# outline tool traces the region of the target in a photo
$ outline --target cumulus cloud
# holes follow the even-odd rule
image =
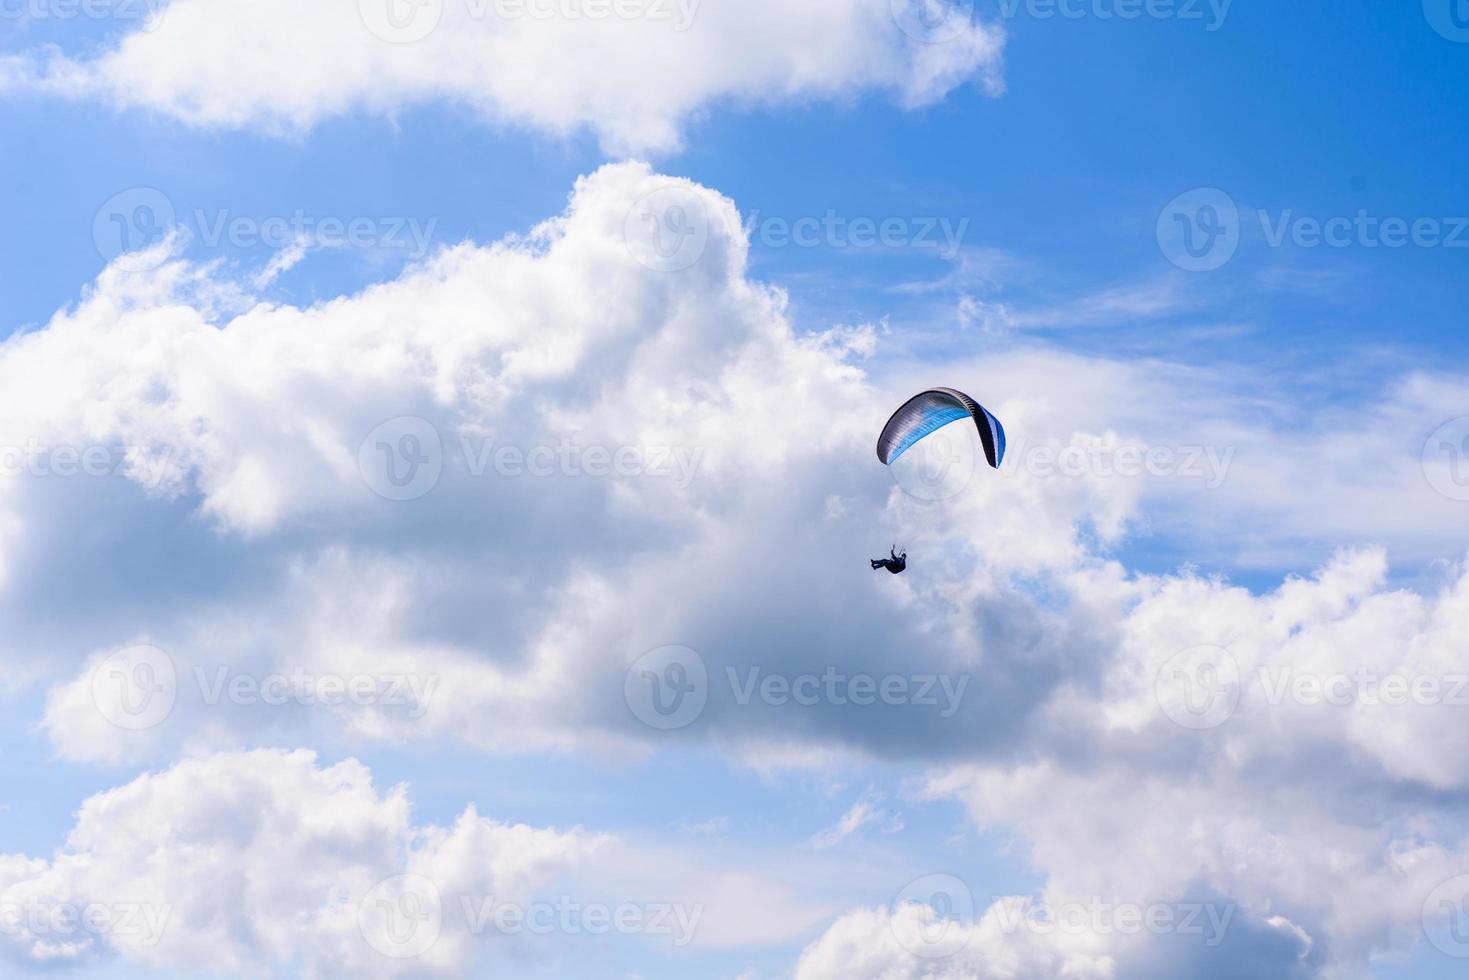
[[[871,459],[872,438],[895,403],[933,380],[931,365],[881,364],[882,340],[869,328],[798,331],[779,289],[751,280],[735,204],[710,189],[621,163],[579,181],[565,212],[518,238],[446,248],[389,283],[306,308],[258,300],[224,268],[187,262],[173,243],[116,261],[74,308],[0,346],[0,442],[23,467],[0,482],[5,659],[49,691],[43,728],[64,757],[109,763],[336,734],[363,740],[447,735],[493,751],[630,753],[711,741],[754,765],[807,764],[861,755],[935,767],[930,794],[964,800],[979,823],[1016,832],[1045,876],[1047,901],[1178,902],[1197,894],[1241,910],[1231,943],[1202,951],[1167,941],[1032,948],[1035,964],[1128,965],[1261,963],[1260,977],[1360,968],[1376,950],[1403,945],[1431,889],[1462,866],[1464,831],[1452,805],[1465,789],[1463,726],[1452,704],[1333,704],[1272,695],[1295,677],[1367,670],[1450,679],[1469,592],[1457,568],[1435,596],[1394,586],[1381,548],[1348,549],[1315,575],[1260,594],[1199,574],[1135,575],[1110,557],[1154,520],[1250,523],[1262,539],[1303,526],[1341,537],[1345,510],[1300,495],[1311,467],[1380,464],[1361,501],[1417,493],[1392,519],[1419,533],[1455,504],[1424,480],[1421,439],[1462,386],[1425,375],[1388,382],[1392,398],[1312,421],[1317,438],[1293,437],[1279,406],[1213,372],[1174,364],[1131,365],[1019,345],[946,366],[944,380],[980,391],[1015,437],[1005,472],[971,471],[977,447],[953,429],[939,480],[919,467],[886,474]],[[673,666],[703,669],[700,709],[670,725],[647,683],[688,682]],[[1188,724],[1188,708],[1237,670],[1237,703],[1212,728]],[[899,537],[920,560],[900,579],[872,576],[864,561]],[[1254,447],[1211,476],[1209,456],[1168,456],[1149,474],[1145,449]],[[56,451],[101,448],[105,472],[81,477]],[[1168,667],[1213,686],[1159,691]],[[857,679],[897,681],[883,698],[855,696]],[[987,940],[977,961],[959,969],[1007,969]],[[870,800],[832,832],[873,826]],[[1228,650],[1224,663],[1174,658],[1196,648]],[[841,941],[808,955],[843,968]],[[328,677],[362,695],[322,697]],[[892,976],[924,975],[903,959]]]
[[[885,91],[909,107],[932,103],[971,78],[997,92],[1003,33],[973,18],[971,6],[939,0],[743,0],[338,0],[309,4],[270,0],[243,5],[220,0],[173,0],[99,56],[76,60],[54,51],[0,59],[0,87],[32,86],[76,97],[103,97],[121,106],[154,110],[200,126],[257,127],[276,132],[301,132],[328,118],[359,110],[388,114],[428,101],[447,100],[468,106],[491,120],[562,134],[588,127],[615,153],[677,148],[685,122],[714,104],[846,98],[869,91]]]
[[[379,792],[366,768],[353,760],[322,767],[311,752],[260,751],[192,759],[91,798],[83,804],[65,844],[48,860],[10,856],[0,860],[0,903],[7,911],[4,950],[22,962],[122,957],[157,967],[251,973],[295,963],[311,976],[338,975],[389,976],[413,970],[455,974],[468,963],[476,938],[453,913],[459,896],[497,896],[506,903],[526,903],[533,891],[609,842],[601,837],[494,823],[468,808],[451,827],[415,826],[403,788]],[[411,911],[404,895],[424,900],[418,938],[405,918],[395,934],[379,899]]]
[[[1051,980],[1060,976],[1080,980],[1111,980],[1111,961],[1085,951],[1084,944],[1059,941],[1033,933],[1018,936],[1005,927],[1000,909],[992,909],[977,923],[944,920],[931,906],[908,901],[892,909],[860,909],[847,913],[802,954],[795,971],[795,980],[1032,980]]]
[[[1091,576],[1079,590],[1092,598],[1099,623],[1111,623],[1114,655],[1095,688],[1069,687],[1052,701],[1032,761],[1021,765],[959,767],[934,778],[931,793],[961,799],[981,825],[1011,829],[1047,876],[1046,899],[1054,903],[1178,901],[1201,892],[1238,909],[1242,919],[1300,936],[1299,949],[1259,975],[1363,975],[1374,953],[1411,944],[1424,926],[1425,905],[1437,888],[1469,867],[1469,833],[1459,803],[1469,785],[1463,761],[1469,678],[1458,637],[1469,605],[1469,580],[1463,573],[1432,599],[1386,586],[1382,551],[1345,552],[1310,579],[1293,579],[1261,596],[1211,578]]]
[[[359,736],[446,732],[487,747],[518,751],[583,747],[625,751],[655,735],[629,709],[623,676],[643,652],[680,642],[705,657],[712,684],[707,713],[684,734],[776,730],[836,749],[854,738],[883,753],[936,743],[955,726],[1002,742],[1077,654],[1052,613],[1005,597],[1004,574],[1068,567],[1083,555],[1078,520],[1118,532],[1119,505],[1137,491],[1099,476],[1059,482],[1020,472],[1009,487],[966,470],[978,459],[973,439],[955,444],[974,495],[911,500],[867,460],[868,444],[897,394],[875,390],[862,368],[863,330],[800,334],[789,323],[782,293],[745,277],[746,244],[732,203],[714,192],[628,164],[607,167],[580,183],[566,213],[518,240],[449,249],[394,281],[312,308],[241,304],[221,270],[177,259],[168,246],[116,262],[77,308],[0,349],[0,374],[17,394],[0,426],[24,469],[4,486],[0,510],[18,522],[6,562],[18,570],[2,600],[35,625],[7,641],[17,664],[69,663],[82,668],[49,696],[46,729],[69,757],[117,760],[188,733],[196,746],[232,745],[239,733],[337,720]],[[112,683],[115,652],[134,644],[164,650],[175,683],[168,715],[117,740],[97,717],[98,689]],[[813,710],[765,696],[768,681],[893,674],[889,651],[902,648],[912,697],[884,712],[849,701]],[[310,677],[367,678],[369,703],[330,707],[297,694],[232,696],[236,675],[259,685],[300,668]],[[866,571],[865,557],[900,528],[944,563],[884,590]],[[688,256],[660,254],[644,217],[674,206],[701,218]],[[111,472],[63,479],[52,450],[102,447]],[[840,602],[854,588],[872,597],[871,614],[820,624],[803,611]],[[1004,495],[1010,515],[957,551],[951,533]],[[417,681],[425,697],[391,705],[372,695],[399,677]],[[918,639],[905,628],[914,610],[932,610],[941,627]],[[432,443],[423,486],[393,484]],[[41,615],[68,607],[78,590],[88,595],[88,617]],[[984,660],[990,685],[970,685],[963,675]],[[77,525],[106,527],[101,539],[67,535]],[[843,554],[848,578],[829,575],[829,554]]]
[[[446,826],[415,822],[405,786],[378,790],[367,767],[353,758],[327,766],[311,751],[266,749],[193,757],[84,800],[63,846],[48,858],[0,854],[0,953],[16,967],[93,964],[118,959],[150,968],[241,975],[492,977],[564,968],[580,956],[605,957],[610,945],[649,953],[782,944],[809,932],[834,913],[833,886],[811,883],[843,879],[841,867],[812,865],[759,853],[727,857],[594,833],[496,822],[468,806]],[[801,888],[783,876],[801,866]]]
[[[1234,908],[1224,903],[1194,903],[1110,906],[1095,901],[1085,906],[1051,906],[1013,895],[996,901],[979,915],[941,913],[930,905],[904,901],[891,908],[859,909],[846,913],[800,955],[794,980],[1056,980],[1111,980],[1122,977],[1155,980],[1183,977],[1229,977],[1238,980],[1303,980],[1315,974],[1309,962],[1309,942],[1285,920],[1247,921],[1236,918]]]

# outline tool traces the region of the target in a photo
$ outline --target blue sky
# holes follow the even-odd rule
[[[1207,21],[1014,18],[1007,22],[1006,95],[996,100],[968,87],[918,113],[872,99],[767,112],[720,106],[691,127],[684,153],[654,157],[660,165],[725,191],[746,210],[772,215],[930,216],[969,220],[965,245],[1002,250],[1033,264],[1047,298],[1167,275],[1149,231],[1164,202],[1194,187],[1221,187],[1247,208],[1325,217],[1356,214],[1446,217],[1466,211],[1466,175],[1454,163],[1463,149],[1462,48],[1425,28],[1418,14],[1356,3],[1323,10],[1239,4],[1212,33]],[[399,215],[435,221],[438,241],[482,240],[525,228],[553,211],[573,179],[606,159],[593,138],[488,130],[455,110],[429,106],[390,122],[353,117],[285,142],[239,133],[195,132],[157,118],[31,96],[10,97],[3,121],[7,145],[28,147],[5,158],[15,220],[38,233],[7,245],[6,268],[25,270],[23,291],[7,283],[7,321],[42,321],[101,267],[89,236],[95,210],[116,192],[158,185],[185,215],[197,208],[243,214]],[[1283,264],[1347,278],[1335,305],[1302,307],[1257,286],[1241,297],[1238,281],[1194,285],[1231,292],[1212,314],[1261,320],[1261,330],[1309,339],[1315,356],[1384,341],[1453,345],[1454,309],[1465,300],[1453,250],[1409,248],[1383,255],[1348,249],[1301,255],[1256,246],[1229,276]],[[783,282],[818,272],[830,293],[793,286],[816,327],[835,317],[900,317],[892,299],[866,296],[895,277],[924,275],[926,262],[845,262],[829,249],[757,251],[760,273]],[[302,298],[332,294],[361,284],[360,270],[332,269],[297,285]],[[24,49],[40,36],[68,44],[64,30],[16,30],[8,20],[7,48]],[[1165,82],[1156,75],[1159,64],[1177,65]]]
[[[1223,953],[1081,943],[1036,954],[1037,977],[1065,957],[1111,956],[1134,975],[1449,977],[1463,962],[1416,940],[1408,844],[1436,850],[1440,880],[1463,868],[1466,775],[1414,739],[1464,729],[1463,711],[1365,722],[1253,713],[1238,743],[1171,729],[1153,746],[1127,686],[1197,637],[1262,666],[1339,650],[1341,662],[1452,673],[1465,546],[1462,502],[1430,491],[1424,440],[1463,411],[1469,275],[1469,43],[1417,5],[1232,3],[1220,19],[1099,17],[1115,3],[1072,4],[1076,18],[981,2],[977,22],[1003,40],[1003,58],[955,56],[955,79],[910,98],[924,47],[859,22],[813,53],[797,16],[769,18],[728,41],[735,63],[658,71],[679,48],[608,58],[618,77],[571,79],[566,104],[543,102],[495,75],[396,93],[389,68],[333,90],[333,47],[313,66],[262,43],[263,77],[215,77],[178,51],[222,43],[192,18],[216,0],[175,0],[132,69],[95,68],[136,22],[0,17],[0,187],[12,233],[0,245],[1,374],[22,390],[3,438],[138,439],[178,451],[186,472],[163,498],[118,477],[60,488],[19,481],[0,509],[20,530],[0,584],[9,630],[0,853],[54,861],[92,846],[68,835],[83,801],[184,760],[252,786],[247,750],[313,749],[322,767],[360,759],[380,794],[406,784],[414,827],[453,827],[468,805],[495,822],[613,835],[649,865],[686,859],[711,879],[747,868],[783,924],[669,953],[635,939],[513,954],[525,976],[842,976],[833,930],[925,873],[959,874],[984,906],[1006,895],[1220,895],[1253,917]],[[386,509],[329,481],[331,429],[408,414],[526,444],[566,432],[588,407],[650,438],[710,439],[713,473],[693,497],[550,484],[491,492],[452,470],[433,497]],[[183,665],[229,664],[242,671],[357,661],[432,664],[466,699],[420,728],[189,705],[140,741],[67,714],[102,656],[134,642],[158,643]],[[1176,450],[1222,446],[1236,466],[1224,480],[988,482],[930,506],[904,497],[856,446],[911,388],[955,383],[1012,410],[1022,447],[1108,437]],[[712,664],[965,672],[984,693],[951,729],[892,712],[744,710],[726,701],[669,738],[607,714],[604,689],[641,650],[669,642],[696,646]],[[591,218],[660,174],[690,180],[711,213],[728,197],[745,229],[710,232],[720,247],[749,235],[748,268],[732,272],[704,253],[687,278],[602,266]],[[1263,804],[1346,758],[1318,799],[1357,811],[1320,835],[1362,863],[1353,876],[1395,890],[1392,911],[1355,918],[1343,884],[1310,860],[1288,803]],[[1165,254],[1169,204],[1210,188],[1238,208],[1233,257],[1207,272],[1182,269]],[[1157,799],[1154,819],[1196,819],[1211,843],[1179,855],[1105,837],[1146,816],[1119,802],[1202,776],[1216,784],[1193,815],[1186,794]],[[743,363],[804,391],[769,415],[802,420],[762,455],[706,433],[745,431]],[[395,961],[343,959],[278,936],[238,941],[225,963],[296,974],[413,969]],[[138,220],[140,203],[169,210],[185,236],[130,278],[93,285],[119,254],[114,216]],[[74,975],[190,975],[202,965],[187,943],[142,953],[102,943]],[[368,242],[310,249],[259,279],[288,243],[260,242],[261,225],[298,218],[367,226]],[[1353,223],[1342,248],[1312,243],[1309,225],[1359,216],[1421,225],[1437,243],[1372,248]],[[897,596],[875,590],[860,561],[898,536],[934,557]],[[1264,850],[1229,851],[1235,828],[1257,840],[1278,832],[1301,890],[1272,877]],[[485,303],[484,322],[526,318],[524,346],[502,357],[497,336],[467,342],[480,315],[462,295]],[[678,138],[643,137],[646,116],[610,119],[602,87],[666,122]],[[1192,880],[1132,880],[1126,865],[1151,858],[1196,869]],[[291,357],[359,360],[343,377],[290,375]],[[43,66],[48,44],[94,75],[85,85]],[[689,390],[711,395],[731,418],[667,407]],[[183,325],[188,317],[242,344],[215,355]],[[1030,773],[1056,787],[1045,813],[1027,812]],[[894,243],[864,246],[852,222],[895,226]],[[676,377],[658,408],[621,392]],[[783,290],[790,304],[773,315],[747,284]],[[519,237],[561,214],[566,226],[528,245]],[[376,313],[380,284],[416,292]],[[1054,813],[1091,807],[1098,821],[1067,826]],[[822,228],[808,247],[787,241],[800,223]],[[770,342],[765,317],[788,321],[792,337]],[[258,39],[294,30],[261,14]],[[654,90],[690,93],[666,113]],[[258,85],[263,106],[229,116]],[[953,975],[989,975],[982,954]],[[226,801],[199,819],[228,825]],[[186,268],[198,293],[165,279]]]

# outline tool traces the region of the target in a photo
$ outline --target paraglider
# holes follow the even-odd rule
[[[895,552],[895,545],[890,550],[890,559],[871,559],[871,569],[885,568],[893,575],[902,573],[906,568],[907,559],[906,551],[900,555]]]
[[[970,396],[956,389],[939,387],[921,392],[908,400],[889,419],[878,438],[876,455],[884,465],[891,465],[916,444],[939,429],[959,420],[971,419],[977,428],[987,462],[997,470],[1003,461],[1006,445],[1005,432],[999,421]],[[871,559],[871,569],[885,568],[895,576],[906,570],[907,553],[897,554],[893,546],[888,559]]]
[[[890,465],[922,439],[950,423],[968,418],[973,420],[979,433],[987,461],[992,468],[1000,468],[1005,450],[1005,433],[999,421],[967,394],[952,388],[933,388],[915,395],[897,410],[883,428],[877,443],[877,456],[883,464]]]

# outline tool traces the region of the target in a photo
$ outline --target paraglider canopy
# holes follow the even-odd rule
[[[897,410],[884,427],[877,442],[877,456],[886,465],[890,465],[915,444],[938,429],[961,419],[972,419],[978,429],[988,463],[994,468],[1000,467],[1005,451],[1005,433],[999,421],[966,393],[950,388],[933,388],[917,394]]]

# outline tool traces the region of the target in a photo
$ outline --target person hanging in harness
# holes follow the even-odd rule
[[[871,560],[871,569],[885,568],[893,575],[902,573],[906,568],[906,551],[900,555],[895,552],[895,545],[890,550],[890,559],[877,559]]]

